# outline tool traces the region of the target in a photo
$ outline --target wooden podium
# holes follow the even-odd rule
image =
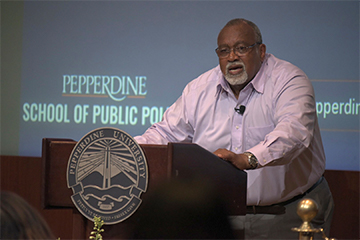
[[[177,143],[170,143],[167,145],[140,145],[146,157],[148,168],[148,186],[147,190],[141,197],[144,203],[148,194],[160,184],[173,178],[202,178],[208,182],[216,185],[227,206],[230,215],[246,215],[246,200],[247,178],[246,172],[237,169],[229,163],[222,160],[206,150],[195,144]],[[42,201],[44,208],[73,208],[73,239],[88,239],[90,231],[92,231],[93,223],[81,215],[75,207],[71,199],[72,190],[67,187],[66,175],[68,160],[76,141],[69,139],[64,139],[44,138],[42,144],[42,164],[43,170],[42,197]],[[139,213],[137,211],[126,220],[115,225],[107,225],[104,227],[105,231],[103,235],[105,239],[124,239],[129,238],[130,235]]]

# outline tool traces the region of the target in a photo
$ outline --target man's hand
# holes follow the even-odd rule
[[[214,154],[217,156],[231,163],[236,167],[241,170],[249,169],[251,168],[249,164],[248,158],[246,155],[242,154],[236,154],[226,149],[219,149],[214,152]]]

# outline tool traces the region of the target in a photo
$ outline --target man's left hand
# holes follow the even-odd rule
[[[236,167],[241,170],[250,169],[251,167],[249,163],[248,158],[246,155],[242,154],[236,154],[233,152],[222,148],[215,151],[214,154],[222,159],[231,163]]]

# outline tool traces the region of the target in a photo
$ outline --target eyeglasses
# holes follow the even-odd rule
[[[226,47],[216,48],[215,50],[219,58],[227,58],[232,50],[235,54],[240,57],[240,56],[244,56],[247,52],[249,52],[251,48],[252,48],[258,44],[262,44],[259,42],[257,42],[253,44],[253,45],[245,47],[240,45],[237,46],[232,48]]]

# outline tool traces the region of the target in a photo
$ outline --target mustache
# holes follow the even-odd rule
[[[228,70],[233,67],[241,66],[241,67],[245,68],[245,64],[241,61],[236,61],[234,62],[228,62],[226,66],[227,71]]]

